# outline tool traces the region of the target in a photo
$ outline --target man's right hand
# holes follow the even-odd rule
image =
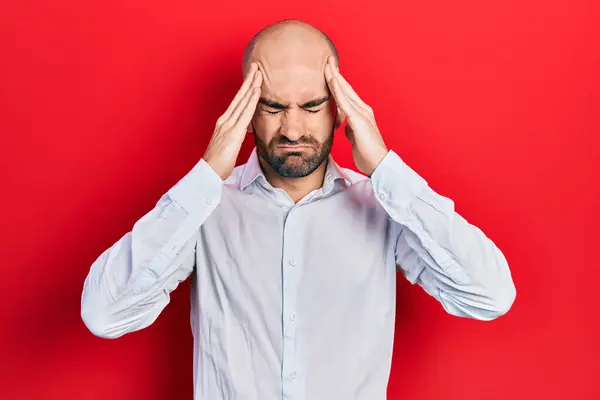
[[[215,130],[204,154],[203,158],[220,177],[223,181],[227,179],[235,166],[236,160],[247,132],[247,128],[254,114],[258,100],[260,96],[260,87],[262,83],[262,77],[261,73],[258,69],[256,63],[252,63],[248,73],[241,87],[228,108],[225,112],[217,121]]]

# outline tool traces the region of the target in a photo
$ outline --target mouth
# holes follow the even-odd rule
[[[280,145],[276,147],[279,149],[288,150],[292,151],[296,151],[310,148],[312,146],[304,145]]]

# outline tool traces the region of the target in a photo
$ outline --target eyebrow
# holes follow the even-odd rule
[[[274,109],[284,110],[290,107],[288,106],[278,103],[278,102],[261,97],[258,101],[260,103]],[[329,95],[324,97],[320,98],[309,101],[303,104],[299,105],[299,107],[304,108],[312,108],[320,105],[329,100]]]

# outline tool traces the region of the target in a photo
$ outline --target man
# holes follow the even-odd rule
[[[196,399],[296,399],[325,400],[385,399],[393,344],[397,269],[437,300],[452,315],[488,321],[507,313],[515,298],[515,288],[504,255],[484,233],[456,213],[451,200],[438,194],[393,151],[386,147],[369,106],[365,104],[339,72],[336,48],[322,32],[300,21],[282,21],[258,33],[245,54],[243,85],[218,123],[203,157],[133,228],[94,262],[84,285],[81,310],[84,323],[97,337],[114,338],[150,326],[169,302],[169,293],[191,274],[191,322],[194,339],[194,391]],[[338,166],[330,156],[334,130],[347,120],[346,131],[358,173]],[[253,131],[256,147],[245,165],[234,167],[246,131]]]

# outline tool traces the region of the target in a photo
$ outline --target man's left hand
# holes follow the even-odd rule
[[[352,151],[354,162],[359,171],[366,175],[371,176],[375,169],[386,155],[388,151],[377,126],[372,108],[363,102],[350,85],[340,73],[336,65],[333,57],[329,57],[325,69],[325,77],[330,90],[333,95],[338,107],[346,117],[348,122],[345,128],[346,135],[352,145]]]

